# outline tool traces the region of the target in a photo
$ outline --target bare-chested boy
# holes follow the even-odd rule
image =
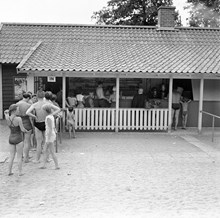
[[[38,101],[36,103],[32,104],[30,108],[27,110],[26,114],[33,118],[34,118],[35,135],[37,144],[37,149],[36,158],[34,162],[37,163],[39,163],[42,150],[42,145],[44,144],[45,140],[45,119],[48,114],[47,114],[45,110],[41,109],[43,108],[41,107],[49,102],[44,100],[45,94],[45,92],[43,91],[38,91],[37,94]],[[60,110],[59,108],[51,103],[51,106],[52,110]]]

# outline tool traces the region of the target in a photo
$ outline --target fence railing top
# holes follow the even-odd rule
[[[200,111],[200,112],[211,116],[216,118],[220,119],[220,116],[218,116],[214,114],[204,111]]]

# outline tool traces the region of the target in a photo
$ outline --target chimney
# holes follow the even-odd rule
[[[172,6],[162,6],[158,8],[158,27],[161,29],[170,29],[174,28],[175,24],[175,10],[176,8]]]

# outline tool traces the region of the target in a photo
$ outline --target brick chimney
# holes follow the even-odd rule
[[[175,10],[176,8],[172,6],[162,6],[158,8],[158,27],[162,29],[165,28],[174,28],[175,24]]]

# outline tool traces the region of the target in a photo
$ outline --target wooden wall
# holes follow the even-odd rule
[[[3,111],[9,108],[10,105],[17,102],[18,101],[14,99],[14,76],[18,76],[16,69],[16,66],[18,65],[12,64],[3,64],[2,67],[2,84],[3,102]],[[19,76],[25,76],[25,74],[19,74]]]

